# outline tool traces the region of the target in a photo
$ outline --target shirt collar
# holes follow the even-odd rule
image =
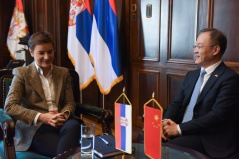
[[[222,60],[220,60],[214,64],[210,66],[205,69],[202,67],[201,68],[201,72],[203,69],[208,73],[205,75],[210,75],[219,65],[220,63],[221,65]]]
[[[43,70],[40,68],[36,62],[35,60],[35,65],[38,72],[42,75],[43,75]],[[53,66],[53,64],[51,64],[51,68],[48,74],[48,75],[52,74]]]

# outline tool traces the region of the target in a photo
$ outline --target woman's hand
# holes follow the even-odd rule
[[[48,113],[41,114],[38,119],[39,122],[43,122],[44,124],[51,125],[53,127],[58,128],[60,127],[65,123],[66,119],[64,118],[64,114],[62,113],[57,113],[57,112],[53,110],[54,111],[51,111]]]

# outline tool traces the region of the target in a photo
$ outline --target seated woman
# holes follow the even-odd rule
[[[9,93],[6,100],[4,109],[6,114],[10,115],[16,122],[15,139],[14,137],[16,151],[25,151],[30,150],[49,157],[53,157],[79,145],[79,140],[81,135],[80,128],[80,122],[72,117],[75,110],[75,105],[70,75],[67,68],[58,67],[52,64],[54,57],[54,45],[52,35],[47,32],[37,32],[31,36],[28,43],[31,56],[34,57],[34,62],[28,66],[16,68],[12,71],[14,76]]]

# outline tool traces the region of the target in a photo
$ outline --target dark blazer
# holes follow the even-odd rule
[[[199,136],[208,154],[215,158],[220,157],[225,157],[232,153],[236,151],[236,143],[235,139],[237,134],[235,130],[238,123],[239,91],[239,75],[227,66],[222,62],[212,73],[199,96],[196,104],[194,110],[193,118],[190,122],[181,123],[186,109],[190,101],[191,96],[196,83],[200,73],[200,69],[193,71],[188,72],[184,80],[183,84],[174,100],[170,105],[164,117],[165,118],[171,119],[179,125],[182,131],[182,135],[195,134]]]
[[[33,61],[33,63],[28,66],[24,67],[20,67],[13,70],[14,77],[11,86],[10,90],[5,103],[5,110],[6,114],[10,115],[16,121],[15,138],[15,146],[17,151],[26,151],[30,146],[34,135],[37,130],[41,125],[35,126],[33,124],[34,119],[38,112],[45,113],[49,112],[46,100],[38,72]],[[68,69],[60,67],[53,66],[52,75],[55,93],[56,103],[58,107],[58,112],[64,112],[68,110],[74,114],[75,109],[75,105],[72,88],[71,78]]]

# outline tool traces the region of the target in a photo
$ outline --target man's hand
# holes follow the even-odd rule
[[[169,139],[171,137],[180,135],[179,134],[179,133],[177,129],[177,124],[173,121],[170,119],[165,119],[162,125],[163,133],[163,138],[166,137],[164,138]]]
[[[166,137],[164,134],[164,128],[167,124],[171,124],[170,123],[166,123],[165,120],[162,122],[162,132],[161,137],[165,140],[171,141],[170,140],[170,138]]]
[[[57,113],[57,112],[53,110],[54,111],[51,111],[48,113],[41,114],[38,119],[38,121],[45,123],[43,124],[51,125],[53,127],[58,128],[60,127],[65,123],[66,119],[64,118],[64,114],[62,113]]]
[[[165,141],[170,141],[170,138],[168,138],[165,136],[164,135],[163,130],[161,136]]]

